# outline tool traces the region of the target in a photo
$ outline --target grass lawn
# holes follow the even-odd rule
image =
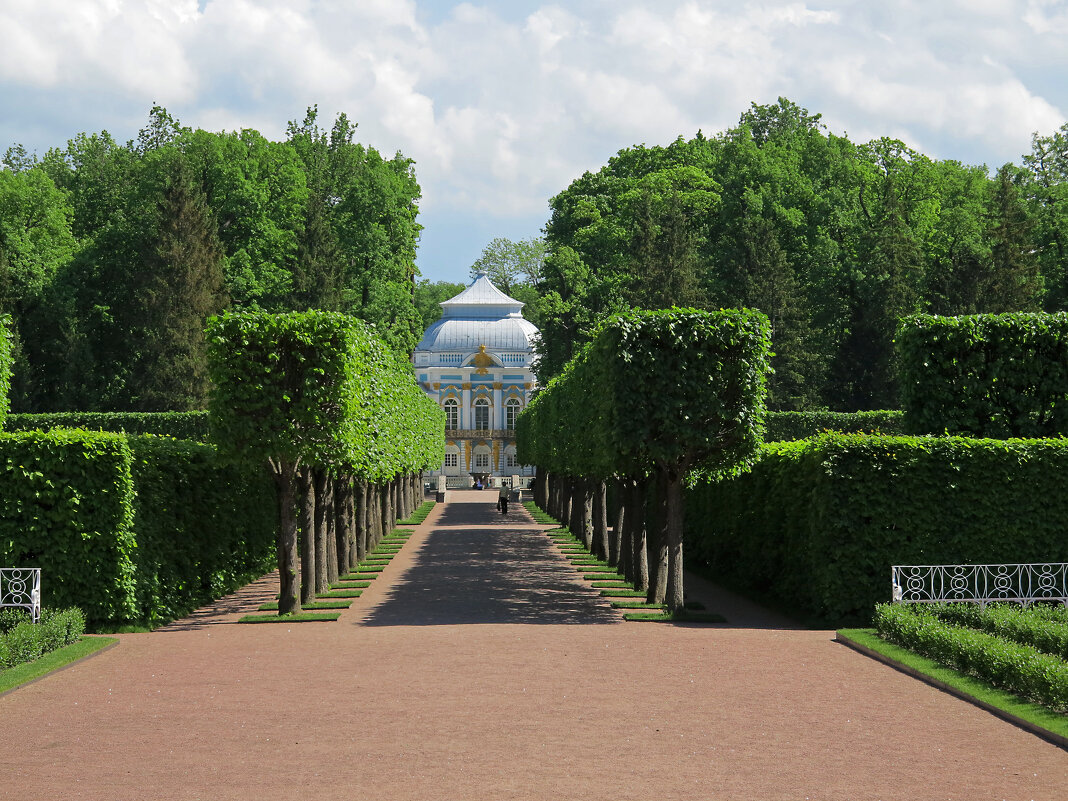
[[[340,617],[340,612],[299,612],[286,615],[246,615],[237,622],[254,624],[265,623],[288,623],[311,622],[334,622]]]
[[[25,663],[0,671],[0,695],[60,669],[100,651],[119,642],[118,638],[97,636],[83,636],[78,642],[52,651],[34,661]]]
[[[1062,747],[1068,747],[1068,715],[1060,714],[1040,705],[1029,702],[1009,692],[995,688],[985,682],[941,665],[934,661],[881,639],[873,629],[844,629],[837,632],[839,641],[851,641],[876,653],[895,666],[905,668],[943,689],[987,708],[995,714],[1009,719],[1016,718],[1028,725],[1053,735]]]
[[[674,613],[666,612],[633,612],[624,614],[624,619],[629,621],[695,623],[725,623],[726,619],[720,614],[681,609]]]
[[[302,611],[313,610],[322,610],[345,609],[349,608],[353,604],[351,600],[338,599],[336,600],[321,600],[302,605]],[[267,602],[258,607],[258,611],[278,611],[278,602]]]

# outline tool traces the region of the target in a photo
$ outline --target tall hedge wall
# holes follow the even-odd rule
[[[692,558],[705,562],[713,574],[728,582],[775,599],[804,617],[830,624],[869,619],[875,603],[889,600],[892,564],[945,564],[1068,561],[1068,440],[982,440],[954,437],[901,437],[827,434],[810,440],[767,444],[751,473],[690,489],[687,543]]]
[[[903,412],[894,410],[846,412],[819,411],[815,412],[769,411],[765,415],[766,429],[763,439],[768,442],[785,441],[804,439],[828,431],[844,433],[868,433],[903,434]]]
[[[188,412],[125,413],[115,412],[71,412],[35,414],[25,413],[7,415],[3,429],[10,431],[47,430],[55,428],[81,428],[92,430],[127,433],[131,435],[150,434],[204,442],[208,439],[209,428],[208,413],[204,411]]]
[[[271,479],[259,471],[222,463],[211,446],[172,439],[66,429],[0,434],[0,476],[5,490],[0,495],[0,565],[41,567],[43,601],[49,608],[79,606],[93,623],[139,621],[155,624],[180,616],[269,570],[274,554],[276,507]]]
[[[270,571],[275,559],[277,508],[274,484],[265,470],[239,466],[221,458],[212,445],[152,436],[130,437],[133,482],[136,490],[134,513],[136,588],[140,617],[152,625],[176,619]]]
[[[0,424],[7,417],[10,406],[9,392],[14,358],[11,337],[9,330],[10,317],[6,315],[0,315]]]
[[[135,586],[133,515],[134,487],[131,472],[132,455],[125,436],[119,434],[58,429],[48,432],[25,432],[0,435],[0,562],[3,566],[42,567],[42,601],[51,608],[79,606],[90,620],[129,620],[138,617]]]
[[[1016,314],[945,317],[918,315],[904,320],[896,340],[900,358],[901,392],[906,428],[908,433],[957,434],[985,437],[1045,437],[1068,433],[1068,313],[1051,314]]]

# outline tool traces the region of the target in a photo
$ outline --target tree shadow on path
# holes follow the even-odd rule
[[[600,624],[621,623],[620,615],[602,598],[581,583],[574,568],[560,558],[546,536],[517,511],[503,517],[490,503],[450,503],[426,538],[408,570],[389,587],[382,602],[367,614],[360,626],[398,626],[519,623],[536,624]]]

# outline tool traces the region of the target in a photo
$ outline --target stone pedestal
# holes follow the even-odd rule
[[[448,497],[446,481],[446,475],[439,475],[437,478],[437,488],[435,496],[435,501],[439,503],[448,503]]]

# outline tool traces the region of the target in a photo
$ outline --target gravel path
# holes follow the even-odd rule
[[[831,632],[800,630],[704,582],[692,581],[689,592],[728,617],[728,624],[714,627],[626,623],[581,581],[520,508],[502,520],[489,493],[464,492],[434,511],[385,571],[335,624],[234,625],[236,618],[272,596],[276,585],[269,576],[203,611],[151,634],[123,635],[119,647],[0,698],[0,799],[168,799],[416,799],[420,801],[484,799],[1016,799],[1068,799],[1068,753],[989,715],[833,642]]]

